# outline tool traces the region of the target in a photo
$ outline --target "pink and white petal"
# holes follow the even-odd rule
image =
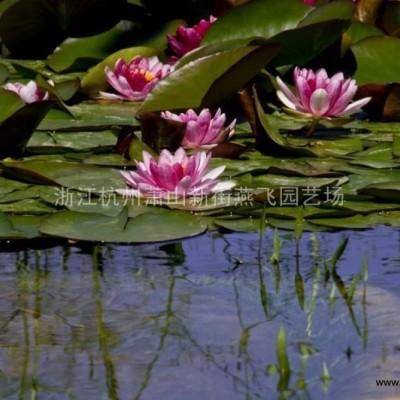
[[[173,158],[174,162],[177,163],[181,164],[185,167],[188,162],[188,158],[184,149],[184,148],[181,147],[176,150],[176,151]]]
[[[176,186],[176,192],[179,197],[182,197],[186,195],[192,186],[192,180],[190,176],[184,176],[178,183]]]
[[[182,122],[180,117],[176,114],[173,113],[169,111],[164,111],[166,112],[161,112],[161,117],[165,119],[173,120],[175,121]]]
[[[329,98],[327,93],[325,89],[320,88],[315,90],[310,99],[310,110],[314,116],[323,116],[329,108]]]
[[[222,181],[224,182],[219,182],[212,188],[212,192],[221,192],[230,190],[237,185],[236,184],[234,181]]]
[[[126,98],[120,95],[117,95],[117,94],[100,91],[99,93],[101,98],[109,100],[126,100]]]
[[[289,101],[291,100],[281,91],[279,89],[276,94],[280,101],[287,107],[291,109],[295,110],[300,107],[300,105],[297,101],[296,99],[296,102]]]
[[[138,162],[137,165],[138,166],[140,165],[144,167],[143,169],[149,171],[150,169],[150,164],[155,161],[152,155],[148,152],[144,150],[142,153],[143,161],[143,163]]]
[[[367,97],[358,100],[354,102],[349,104],[341,113],[337,114],[338,116],[342,115],[346,115],[351,114],[359,110],[367,104],[371,99],[371,97]]]
[[[218,178],[223,172],[225,170],[226,166],[221,166],[213,169],[203,176],[202,181],[204,181],[210,179],[214,180]]]
[[[297,107],[298,110],[303,111],[310,112],[310,99],[314,91],[310,88],[314,85],[313,80],[307,79],[304,78],[300,76],[295,83],[297,91],[298,101],[299,102],[301,107]]]
[[[296,109],[300,104],[298,100],[291,90],[288,87],[281,79],[280,77],[277,77],[277,83],[280,90],[277,91],[277,94],[280,99],[284,104],[290,108]],[[281,93],[281,95],[278,94]],[[289,104],[290,102],[291,106]]]
[[[196,147],[202,144],[206,135],[207,129],[203,129],[199,125],[197,121],[189,121],[186,125],[185,135],[183,140],[182,143],[188,145],[188,144],[192,147]]]

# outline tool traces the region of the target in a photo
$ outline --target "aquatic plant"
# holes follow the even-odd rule
[[[284,83],[280,77],[277,77],[277,83],[278,87],[277,94],[278,97],[286,107],[285,110],[294,116],[303,117],[311,117],[315,121],[325,118],[339,117],[349,115],[358,111],[369,102],[372,98],[366,97],[350,103],[357,91],[357,85],[355,80],[350,78],[345,79],[343,73],[339,72],[329,77],[325,69],[320,69],[316,72],[310,69],[301,69],[298,67],[294,68],[293,78],[295,86],[294,92]]]
[[[211,156],[205,152],[198,152],[191,156],[187,156],[185,150],[181,147],[173,154],[166,149],[162,150],[157,161],[147,152],[143,150],[143,162],[136,162],[137,171],[121,171],[122,175],[131,189],[119,190],[119,193],[126,196],[143,197],[151,197],[159,199],[184,198],[188,196],[206,196],[212,193],[227,190],[234,186],[234,182],[218,182],[218,178],[226,167],[221,166],[206,173]]]
[[[4,89],[14,92],[19,95],[20,98],[27,104],[48,100],[49,96],[48,92],[43,89],[39,87],[35,81],[30,81],[26,84],[24,84],[19,82],[7,83],[3,85]]]
[[[197,24],[191,27],[187,27],[181,26],[178,27],[175,36],[168,34],[166,36],[169,43],[169,47],[173,54],[169,57],[169,61],[173,63],[183,56],[187,53],[199,46],[204,36],[212,24],[218,19],[211,15],[207,21],[203,19]]]
[[[194,149],[196,148],[209,149],[225,141],[231,134],[232,136],[236,120],[234,120],[225,128],[226,116],[219,107],[213,117],[208,108],[204,109],[198,114],[192,109],[187,110],[185,113],[175,114],[171,112],[167,111],[160,113],[163,118],[176,121],[181,122],[186,124],[185,134],[182,142],[182,146],[187,149]]]
[[[108,83],[120,94],[100,92],[101,96],[106,99],[129,100],[133,101],[144,100],[151,90],[156,86],[158,82],[172,72],[173,67],[167,64],[162,64],[156,56],[146,57],[136,56],[127,63],[122,58],[118,59],[113,70],[108,67],[104,68]]]

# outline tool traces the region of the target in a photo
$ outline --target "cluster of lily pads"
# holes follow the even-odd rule
[[[400,48],[400,39],[389,35],[395,22],[385,12],[379,15],[382,27],[361,18],[370,2],[341,0],[310,2],[295,0],[252,0],[214,16],[209,14],[188,27],[176,20],[160,26],[156,40],[143,39],[140,45],[115,50],[87,69],[85,64],[96,46],[102,48],[118,31],[120,26],[94,36],[65,41],[42,61],[30,61],[10,56],[0,59],[0,99],[5,106],[0,113],[1,170],[0,183],[0,237],[4,239],[57,238],[120,242],[152,242],[187,237],[212,229],[248,231],[265,229],[266,224],[294,230],[298,239],[304,230],[372,227],[380,223],[395,225],[400,223],[400,191],[397,186],[400,136],[396,134],[397,123],[373,122],[375,110],[381,110],[380,117],[392,121],[396,119],[395,103],[400,93],[395,82],[400,81],[396,60],[383,71],[372,68],[383,51]],[[15,53],[23,52],[24,45],[9,41]],[[11,5],[2,13],[12,15],[22,5]],[[333,61],[326,62],[327,54],[335,54]],[[9,37],[2,37],[7,47]]]

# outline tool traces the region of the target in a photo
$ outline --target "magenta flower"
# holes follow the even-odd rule
[[[160,113],[163,118],[180,122],[185,123],[186,127],[185,134],[181,144],[184,148],[188,149],[201,148],[207,150],[225,141],[233,132],[236,120],[232,121],[227,127],[224,127],[226,121],[226,117],[224,113],[221,113],[221,109],[218,109],[213,118],[209,109],[204,109],[197,115],[194,110],[190,109],[186,113],[174,114],[168,111]]]
[[[170,48],[174,54],[169,58],[169,62],[173,63],[175,62],[184,55],[194,49],[198,48],[202,40],[209,28],[217,19],[216,17],[210,16],[208,21],[203,19],[198,24],[188,28],[183,26],[179,26],[176,32],[176,36],[175,37],[169,34],[166,35],[169,43]]]
[[[278,76],[277,81],[279,88],[277,92],[278,98],[284,103],[288,112],[297,116],[307,117],[311,117],[316,120],[324,118],[338,117],[352,114],[368,103],[372,99],[369,97],[360,99],[354,102],[350,103],[357,90],[357,86],[355,80],[351,79],[344,79],[343,73],[339,72],[329,78],[326,71],[323,68],[314,73],[314,71],[296,67],[294,71],[294,79],[295,89],[293,93]]]
[[[137,171],[122,171],[121,173],[131,189],[118,190],[119,193],[126,196],[141,197],[151,197],[157,199],[172,199],[184,198],[188,196],[206,196],[212,193],[230,189],[234,186],[234,182],[218,182],[217,178],[221,175],[226,166],[217,167],[206,174],[206,170],[212,154],[200,152],[188,157],[184,149],[180,147],[173,155],[167,150],[162,150],[157,162],[149,153],[143,150],[143,162],[136,162]]]
[[[39,87],[35,81],[29,81],[26,85],[18,82],[12,83],[7,83],[3,85],[4,89],[14,92],[19,95],[20,98],[27,104],[48,100],[49,96],[48,92],[43,89]]]
[[[173,68],[171,65],[164,64],[159,61],[158,57],[154,56],[146,58],[147,57],[135,56],[128,64],[121,58],[117,60],[113,71],[108,67],[105,68],[105,73],[109,84],[120,94],[115,94],[104,92],[100,92],[103,98],[115,100],[127,100],[136,101],[145,99],[149,92],[155,87],[158,82],[172,72]]]

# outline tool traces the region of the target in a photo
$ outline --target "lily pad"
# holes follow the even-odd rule
[[[157,84],[142,104],[140,111],[155,111],[217,106],[222,101],[227,99],[259,72],[271,59],[276,53],[279,47],[274,43],[261,46],[244,46],[221,52],[195,60],[177,69]]]
[[[62,211],[50,216],[43,221],[40,227],[40,232],[44,234],[78,240],[126,243],[147,243],[174,240],[197,235],[204,232],[207,227],[199,218],[187,212],[179,211],[173,211],[161,213],[147,213],[141,214],[134,218],[128,218],[127,208],[116,217],[112,217],[96,214],[83,213],[72,211]]]
[[[59,185],[72,189],[76,189],[93,193],[102,193],[127,187],[125,182],[118,170],[109,168],[97,167],[97,166],[78,163],[68,162],[33,160],[18,161],[5,160],[0,166],[7,175],[29,182],[42,184]]]

